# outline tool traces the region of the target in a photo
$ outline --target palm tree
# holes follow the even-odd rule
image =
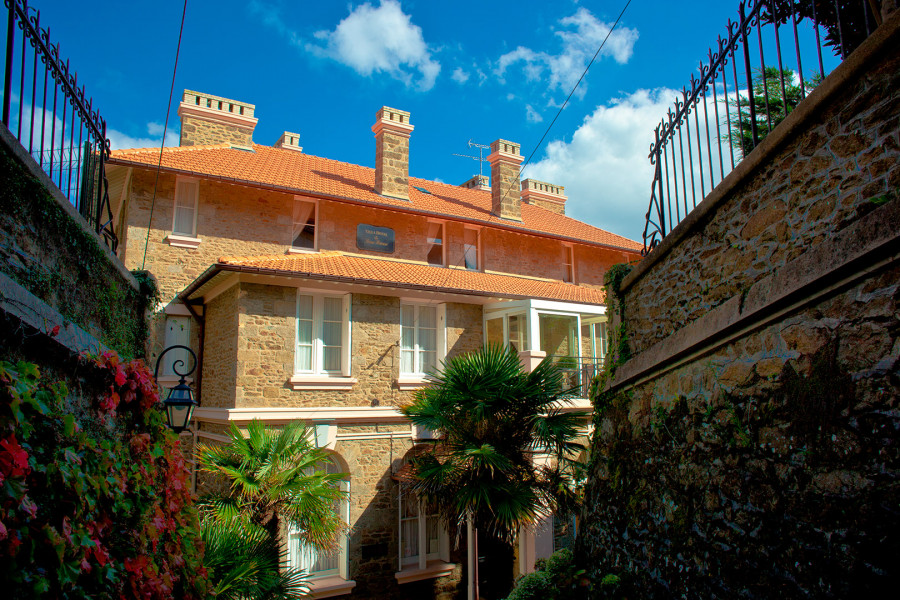
[[[210,596],[217,600],[270,599],[290,600],[308,597],[309,588],[306,573],[298,569],[285,568],[286,555],[269,536],[265,530],[259,527],[237,527],[212,519],[206,519],[201,522],[201,538],[205,546],[204,565],[209,572]]]
[[[411,489],[423,500],[436,506],[446,520],[461,528],[470,516],[477,528],[509,546],[522,526],[532,525],[554,512],[571,508],[573,496],[566,467],[570,458],[584,448],[576,442],[578,421],[586,415],[562,412],[561,408],[571,390],[563,390],[563,373],[547,358],[530,373],[524,372],[517,353],[509,348],[493,345],[449,360],[441,373],[433,374],[429,385],[417,393],[412,403],[400,409],[414,424],[440,433],[432,451],[412,459]],[[555,459],[549,465],[537,466],[534,459],[538,454],[548,454]]]
[[[339,486],[346,473],[327,474],[322,466],[329,460],[327,452],[314,446],[311,433],[302,422],[292,422],[280,429],[268,429],[257,419],[247,425],[247,438],[233,422],[229,431],[230,442],[223,445],[200,445],[197,453],[202,470],[222,476],[228,489],[202,497],[198,505],[202,517],[239,529],[250,530],[256,527],[265,531],[269,538],[277,543],[284,524],[290,524],[298,531],[302,543],[323,551],[333,550],[346,525],[334,509],[334,503],[344,496]]]

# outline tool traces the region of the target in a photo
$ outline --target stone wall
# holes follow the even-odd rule
[[[227,144],[248,147],[252,144],[253,127],[247,127],[211,120],[202,119],[194,117],[183,116],[180,137],[180,146]]]
[[[611,304],[617,361],[613,380],[595,400],[594,456],[579,549],[593,576],[620,575],[624,594],[652,598],[891,597],[900,581],[900,520],[895,509],[900,493],[900,283],[900,13],[896,13],[821,84],[621,285]]]
[[[49,331],[60,324],[60,335],[72,337],[77,352],[87,350],[77,339],[77,330],[130,358],[144,356],[146,335],[145,311],[150,301],[152,283],[146,278],[143,285],[128,271],[8,130],[0,124],[0,243],[0,298],[15,299],[27,320],[42,314],[42,330]],[[58,314],[58,318],[49,317],[50,312]]]
[[[120,255],[129,268],[145,268],[158,276],[163,303],[167,302],[221,257],[227,255],[243,256],[285,254],[291,245],[293,195],[204,180],[200,180],[197,237],[201,243],[195,248],[172,246],[166,239],[171,232],[173,221],[175,176],[163,172],[153,201],[155,174],[150,171],[134,170],[127,208],[128,220]],[[427,240],[428,220],[419,215],[321,200],[319,204],[318,245],[322,251],[333,250],[382,257],[383,253],[360,250],[356,247],[357,225],[364,224],[392,228],[395,232],[395,251],[390,257],[424,263],[431,247]],[[564,274],[562,242],[546,238],[489,228],[483,230],[481,239],[484,269],[492,271],[561,280]],[[596,266],[631,260],[632,255],[612,249],[574,244],[576,280],[580,285],[602,286],[604,270]],[[463,267],[464,224],[447,221],[444,242],[447,246],[447,264],[452,267]],[[521,251],[523,245],[530,249],[526,256]],[[151,207],[153,216],[147,236]]]

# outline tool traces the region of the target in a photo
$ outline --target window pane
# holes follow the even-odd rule
[[[409,350],[403,349],[401,352],[401,373],[414,373],[414,350]]]
[[[342,320],[343,302],[341,298],[324,298],[324,321],[335,321],[339,322]]]
[[[328,371],[341,371],[341,351],[340,347],[325,347],[323,350],[323,370]]]
[[[439,518],[436,516],[428,516],[426,519],[426,535],[427,545],[426,554],[431,555],[439,552]]]
[[[498,318],[488,319],[486,322],[486,344],[501,344],[504,342],[503,337],[503,317]]]
[[[191,207],[176,207],[175,212],[175,218],[173,228],[173,233],[191,236],[194,234],[194,209]]]
[[[326,346],[332,346],[341,347],[342,322],[325,322],[323,325],[323,344]]]
[[[404,559],[410,559],[417,558],[419,553],[418,544],[418,518],[403,519],[400,525],[402,542],[401,553]]]
[[[293,226],[293,239],[292,246],[298,248],[315,249],[315,204],[311,202],[298,200],[294,203]]]
[[[312,296],[300,296],[298,306],[298,314],[299,318],[304,319],[312,319],[313,301]]]
[[[436,307],[419,306],[419,327],[435,328],[436,324]]]
[[[435,368],[436,364],[436,352],[420,352],[420,369],[422,373],[427,373]]]
[[[300,345],[297,350],[297,369],[301,371],[312,371],[312,345],[304,346]]]
[[[312,321],[301,319],[298,323],[298,343],[302,345],[312,345]]]
[[[471,229],[465,229],[464,246],[464,257],[466,269],[474,270],[478,270],[478,231]]]
[[[443,264],[443,224],[435,223],[429,223],[427,242],[430,246],[427,256],[427,260],[428,264],[442,266]]]
[[[423,351],[436,351],[436,329],[429,329],[419,328],[419,349]]]

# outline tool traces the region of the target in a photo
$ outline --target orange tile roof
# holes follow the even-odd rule
[[[479,272],[347,255],[336,252],[292,255],[246,256],[224,256],[179,295],[186,300],[214,276],[223,271],[236,271],[319,279],[353,283],[505,298],[527,298],[556,300],[589,304],[602,304],[605,300],[605,291],[561,282]]]
[[[522,223],[499,218],[491,213],[491,195],[489,191],[471,189],[410,177],[410,202],[379,195],[374,192],[375,171],[371,168],[314,156],[287,149],[253,145],[253,151],[238,149],[225,145],[166,148],[162,156],[161,169],[282,190],[294,193],[321,196],[490,224],[496,226],[612,247],[627,251],[640,252],[643,246],[639,243],[534,205],[522,204]],[[160,159],[159,149],[114,150],[109,163],[115,165],[156,167]],[[415,187],[425,188],[431,193],[423,193]]]

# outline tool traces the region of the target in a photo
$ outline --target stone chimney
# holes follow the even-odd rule
[[[376,139],[375,193],[409,201],[409,137],[414,128],[410,123],[410,113],[384,106],[376,113],[376,123],[371,127]]]
[[[250,148],[252,142],[252,135],[258,119],[253,118],[255,105],[188,90],[185,90],[178,111],[181,123],[180,146],[227,144],[240,147]]]
[[[471,189],[490,191],[490,187],[489,178],[483,175],[475,175],[469,180],[459,186],[461,187]]]
[[[527,179],[522,181],[521,199],[524,202],[538,206],[559,214],[565,214],[565,203],[567,199],[564,193],[564,187],[532,179]]]
[[[491,166],[492,213],[502,218],[518,221],[522,221],[521,210],[519,171],[519,166],[523,160],[520,151],[520,144],[500,139],[494,142],[490,146],[491,153],[487,158]]]
[[[303,148],[299,144],[299,134],[285,131],[274,145],[275,148],[286,149],[302,152]]]

